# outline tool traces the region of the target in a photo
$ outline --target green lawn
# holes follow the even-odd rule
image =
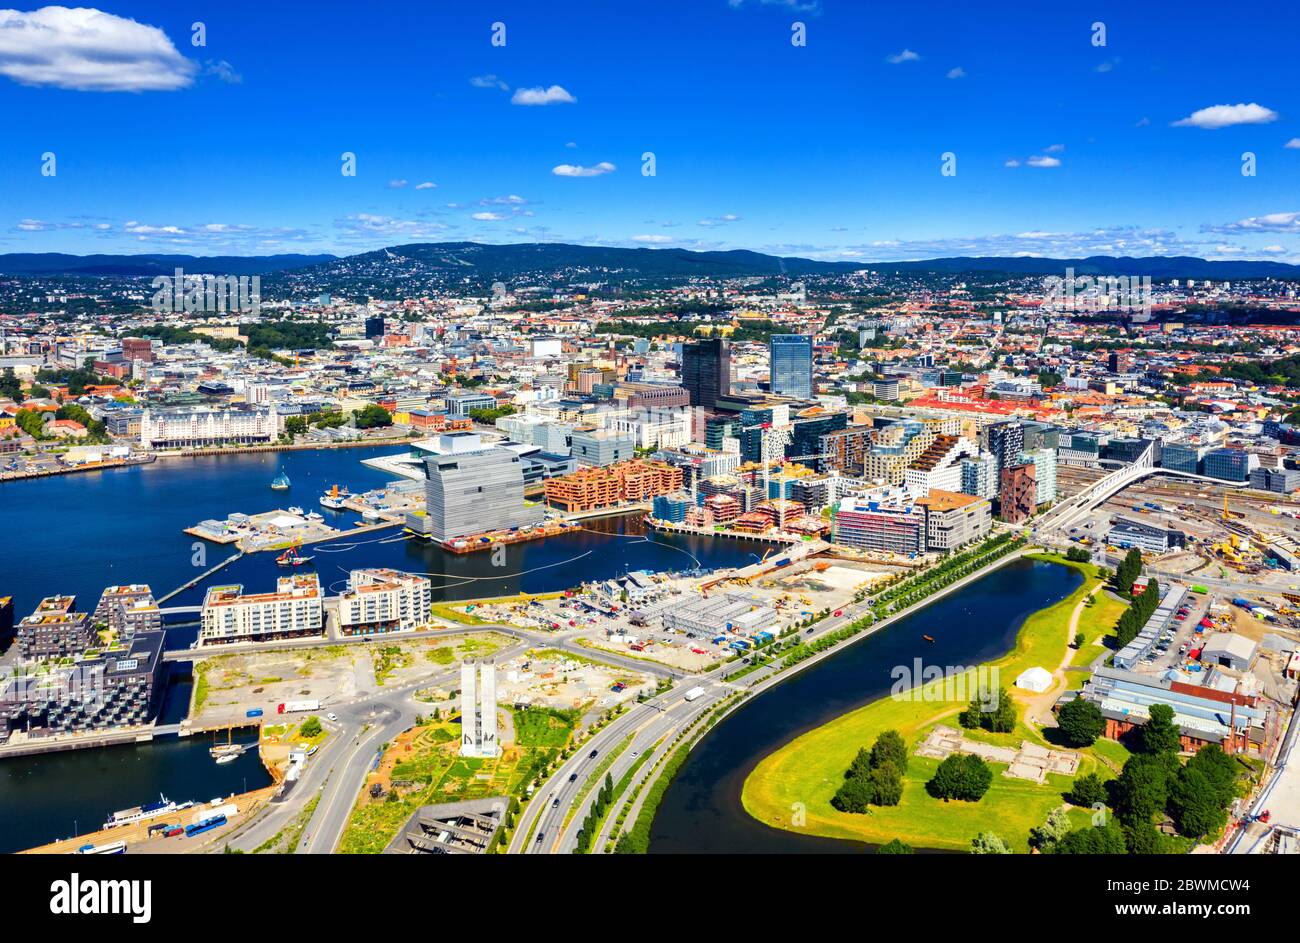
[[[937,767],[937,761],[910,755],[902,801],[896,807],[875,807],[866,815],[840,813],[829,803],[856,751],[887,729],[897,729],[912,750],[938,721],[957,727],[956,715],[966,705],[944,700],[940,682],[913,691],[910,697],[875,702],[807,733],[762,760],[743,785],[742,801],[749,814],[776,828],[880,844],[896,837],[916,847],[965,850],[978,832],[993,830],[1017,851],[1026,851],[1029,828],[1041,824],[1072,781],[1068,777],[1052,776],[1042,785],[1002,776],[1004,764],[993,764],[994,782],[980,803],[945,802],[929,797],[924,786]],[[1083,584],[1065,599],[1028,617],[1012,651],[989,665],[998,667],[1002,683],[1022,705],[1030,695],[1010,688],[1014,680],[1024,669],[1037,665],[1055,671],[1067,654],[1067,631],[1072,610],[1098,582],[1092,565],[1065,564],[1058,556],[1033,555],[1072,566],[1086,575]],[[1079,773],[1097,772],[1104,777],[1113,776],[1097,754],[1114,763],[1124,748],[1100,740],[1096,748],[1082,751]],[[1045,745],[1041,732],[1025,725],[1023,718],[1011,734],[966,733],[974,739],[1013,746],[1025,739]],[[1083,609],[1078,628],[1090,637],[1099,632],[1110,611],[1099,602]]]

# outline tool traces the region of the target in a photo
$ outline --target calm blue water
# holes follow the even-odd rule
[[[206,556],[195,564],[195,539],[182,530],[206,518],[223,519],[233,512],[256,513],[297,504],[350,528],[358,515],[319,509],[318,496],[336,482],[358,492],[386,485],[395,479],[360,462],[376,454],[400,454],[405,449],[389,446],[376,449],[335,449],[160,460],[151,465],[0,484],[0,507],[4,507],[5,539],[0,540],[0,595],[13,594],[18,619],[27,614],[42,597],[57,593],[75,593],[81,609],[92,609],[105,585],[147,582],[160,597],[235,552],[229,545],[205,544]],[[589,530],[508,547],[502,567],[495,567],[490,553],[450,554],[426,543],[400,538],[400,527],[309,548],[323,583],[338,593],[350,569],[362,566],[387,566],[431,575],[435,599],[459,599],[526,591],[556,590],[642,568],[659,571],[735,565],[763,552],[767,545],[745,541],[655,535],[648,541],[635,517],[590,522]],[[269,591],[282,571],[268,552],[247,556],[168,602],[174,606],[200,604],[208,584],[242,583],[251,591]],[[271,492],[269,484],[282,466],[293,482],[289,492]],[[193,630],[169,632],[169,648],[190,644]]]
[[[740,800],[743,783],[760,760],[807,731],[890,693],[893,666],[912,666],[914,658],[921,657],[926,666],[973,666],[988,662],[1010,650],[1025,617],[1064,598],[1078,586],[1082,577],[1069,567],[1020,559],[819,662],[753,699],[715,727],[697,745],[666,792],[651,831],[651,853],[772,853],[862,851],[869,847],[860,843],[803,835],[769,827],[746,814]],[[922,640],[927,633],[936,640],[932,644]]]

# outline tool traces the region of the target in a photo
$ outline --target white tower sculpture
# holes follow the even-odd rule
[[[495,682],[495,662],[490,660],[481,664],[480,690],[481,694],[481,707],[478,721],[479,737],[479,757],[497,757],[500,751],[497,736],[497,712]]]
[[[473,659],[462,662],[461,677],[461,698],[462,738],[460,755],[467,757],[496,757],[500,752],[497,734],[497,711],[495,681],[495,661],[485,661],[480,664]]]
[[[477,701],[475,690],[476,663],[471,659],[463,662],[461,669],[461,704],[462,738],[460,754],[467,757],[478,756]]]

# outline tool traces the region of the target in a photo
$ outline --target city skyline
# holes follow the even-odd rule
[[[550,242],[700,249],[747,248],[776,254],[869,262],[967,255],[1183,255],[1300,261],[1300,213],[1293,196],[1300,151],[1295,90],[1284,65],[1293,12],[1277,3],[1267,15],[1282,28],[1263,32],[1233,13],[1199,3],[1175,21],[1116,4],[1051,12],[1016,3],[996,17],[945,5],[869,12],[845,3],[709,0],[668,13],[579,4],[561,18],[514,3],[496,11],[338,9],[325,18],[238,3],[196,12],[157,3],[100,4],[100,14],[51,8],[5,13],[0,52],[0,103],[19,116],[0,164],[9,212],[0,224],[2,252],[352,253],[412,242]],[[1248,48],[1227,70],[1205,69],[1205,59]],[[345,152],[356,157],[356,177],[339,172]],[[955,155],[956,175],[944,176],[944,154]],[[1246,153],[1254,154],[1255,176],[1241,173]],[[198,21],[207,45],[193,46]],[[807,45],[792,44],[799,23]]]

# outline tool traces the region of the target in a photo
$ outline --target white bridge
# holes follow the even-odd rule
[[[1202,475],[1163,468],[1155,467],[1153,461],[1153,446],[1149,444],[1137,460],[1103,477],[1076,495],[1056,505],[1035,522],[1035,529],[1054,529],[1065,530],[1115,495],[1141,479],[1156,475],[1163,475],[1205,482],[1223,486],[1232,484],[1223,480]]]

